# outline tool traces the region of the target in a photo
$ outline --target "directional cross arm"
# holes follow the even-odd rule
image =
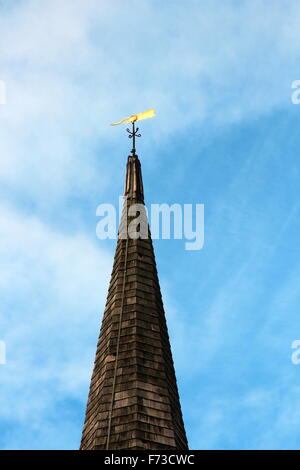
[[[136,153],[135,142],[135,138],[137,137],[141,137],[141,134],[138,134],[139,128],[136,128],[135,130],[135,122],[132,122],[132,130],[131,132],[129,128],[126,129],[129,134],[129,136],[128,137],[133,139],[133,146],[131,151],[132,155],[135,155]]]

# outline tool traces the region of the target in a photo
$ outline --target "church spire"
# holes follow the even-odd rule
[[[117,244],[110,284],[94,364],[80,449],[85,450],[147,449],[151,450],[168,449],[186,450],[188,446],[182,416],[166,321],[157,272],[152,242],[150,235],[144,239],[140,238],[120,237],[120,231]],[[138,157],[135,153],[128,157],[125,187],[125,200],[121,224],[128,226],[132,217],[123,218],[133,203],[143,204],[144,198],[141,166]]]

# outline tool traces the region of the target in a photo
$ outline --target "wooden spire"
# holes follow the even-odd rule
[[[186,450],[188,446],[182,416],[164,309],[160,289],[150,231],[147,239],[118,238],[113,267],[92,376],[80,449],[85,450],[150,449],[148,450],[171,449]],[[141,166],[137,155],[130,155],[128,159],[125,186],[125,200],[121,224],[127,226],[132,218],[127,216],[128,209],[135,203],[143,204],[144,198]]]

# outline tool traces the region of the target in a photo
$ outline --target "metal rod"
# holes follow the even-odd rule
[[[115,397],[115,389],[116,385],[117,373],[119,354],[121,333],[123,316],[124,305],[125,291],[126,280],[127,270],[128,246],[128,233],[127,235],[125,249],[125,256],[123,278],[123,282],[121,303],[121,307],[119,316],[119,320],[117,341],[115,359],[114,374],[113,379],[111,401],[109,410],[108,421],[108,427],[106,445],[106,450],[109,450],[110,443],[111,431],[112,416],[114,407]],[[126,211],[128,209],[126,205]]]
[[[132,127],[133,131],[132,129],[133,139],[133,144],[132,153],[134,156],[136,151],[135,146],[135,123],[133,120],[132,125]]]
[[[129,136],[128,137],[133,139],[133,144],[131,152],[134,157],[136,155],[135,140],[136,137],[141,137],[141,134],[138,134],[138,132],[139,128],[135,128],[135,123],[133,120],[132,125],[132,131],[130,131],[130,129],[126,129],[129,134]]]

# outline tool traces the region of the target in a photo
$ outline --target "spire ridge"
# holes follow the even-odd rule
[[[144,203],[144,194],[141,167],[140,161],[137,155],[129,155],[127,160],[126,175],[124,196],[130,200],[134,200],[137,202]]]

